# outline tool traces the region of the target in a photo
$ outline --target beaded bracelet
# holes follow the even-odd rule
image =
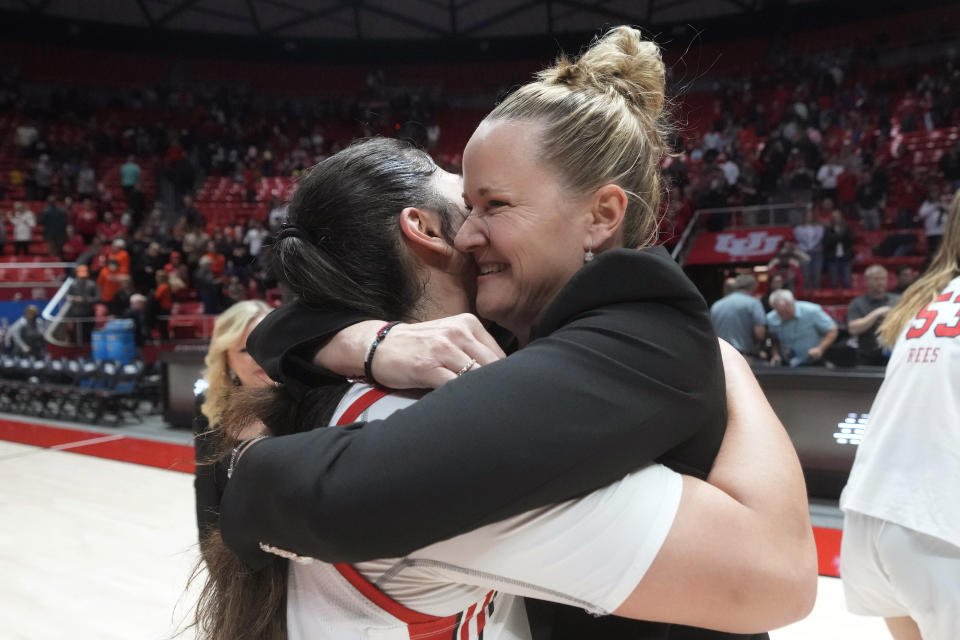
[[[364,374],[367,381],[371,384],[376,385],[378,384],[372,374],[372,364],[375,353],[380,343],[384,340],[386,336],[393,327],[401,322],[398,321],[389,322],[379,329],[374,340],[368,349],[364,363]]]

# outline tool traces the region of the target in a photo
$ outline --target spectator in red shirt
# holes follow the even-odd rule
[[[100,205],[103,210],[112,210],[113,204],[113,195],[109,188],[108,189],[102,181],[97,184],[97,198],[99,201]]]
[[[61,255],[63,260],[69,262],[75,262],[80,255],[86,250],[86,245],[82,236],[75,231],[74,227],[68,225],[67,230],[67,240],[61,250]]]
[[[829,198],[824,198],[820,203],[818,208],[815,210],[816,220],[825,225],[830,223],[835,209],[834,201]]]
[[[75,225],[76,232],[80,235],[85,243],[89,244],[97,232],[99,221],[99,217],[97,212],[93,207],[91,198],[85,198],[81,208],[77,211]]]
[[[840,174],[837,179],[837,204],[839,209],[848,216],[852,215],[858,186],[857,181],[857,176],[855,172],[848,170]]]
[[[206,252],[203,257],[209,258],[211,262],[210,265],[210,270],[214,277],[220,277],[224,272],[226,265],[226,260],[225,256],[218,252],[215,241],[210,240],[206,246]]]
[[[108,211],[103,214],[103,221],[97,225],[97,233],[103,236],[106,241],[111,241],[114,239],[125,235],[126,229],[119,222],[115,220],[113,213]]]
[[[112,301],[118,289],[122,286],[124,274],[119,272],[119,263],[114,259],[108,259],[106,268],[101,270],[97,279],[97,284],[101,293],[101,301],[109,305]]]
[[[800,291],[803,287],[803,280],[802,276],[803,268],[810,260],[809,255],[799,249],[794,241],[784,241],[776,254],[767,265],[769,275],[778,274],[782,276],[785,288],[795,291]]]
[[[119,272],[123,274],[130,274],[130,256],[126,249],[126,242],[121,238],[115,238],[111,245],[111,250],[108,256],[108,261],[115,260],[119,266]]]
[[[170,262],[164,266],[164,270],[168,277],[168,282],[173,294],[175,298],[182,299],[186,297],[190,290],[190,285],[189,268],[183,261],[181,252],[173,251],[170,255]]]
[[[165,265],[165,269],[168,271],[178,268],[179,266],[183,264],[182,259],[182,253],[178,251],[172,251],[169,256],[169,262]]]
[[[108,256],[112,248],[111,244],[104,241],[103,237],[98,234],[91,245],[91,249],[96,247],[97,253],[92,257],[90,265],[91,271],[96,272],[106,269]]]
[[[150,308],[150,328],[157,328],[162,338],[167,339],[169,334],[167,322],[166,318],[161,319],[160,316],[169,316],[172,309],[172,292],[169,283],[169,279],[168,272],[165,270],[156,272],[156,281],[157,285],[152,294]]]
[[[172,308],[172,291],[169,285],[169,274],[165,271],[161,271],[156,273],[156,280],[157,286],[154,292],[154,298],[157,302],[158,308],[165,313],[169,313]]]
[[[922,202],[925,193],[917,181],[913,170],[908,170],[902,179],[899,188],[896,193],[896,197],[894,204],[897,210],[897,228],[904,229],[912,227],[915,213],[919,208]]]
[[[165,162],[168,166],[172,166],[184,158],[184,150],[179,141],[175,141],[168,149],[165,155]]]

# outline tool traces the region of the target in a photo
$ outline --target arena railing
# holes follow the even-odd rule
[[[65,299],[74,279],[68,276],[41,312],[41,317],[48,323],[43,335],[47,342],[60,347],[74,347],[88,344],[83,333],[86,324],[97,330],[115,317],[109,314],[89,317],[73,316],[69,314],[70,302]],[[162,324],[168,326],[170,337],[165,341],[181,343],[187,341],[208,342],[212,336],[213,322],[217,315],[197,314],[156,315],[155,320],[158,325]],[[179,328],[187,329],[190,335],[186,337],[174,337]]]
[[[811,204],[784,203],[735,207],[697,209],[670,255],[682,266],[697,236],[704,231],[716,231],[746,228],[757,228],[781,226],[795,226],[802,223],[805,213],[812,208]]]
[[[46,292],[40,293],[38,289],[48,290],[58,288],[53,298],[59,301],[64,296],[60,292],[65,290],[62,278],[75,266],[75,262],[55,261],[45,261],[43,262],[0,262],[0,291],[14,289],[29,290],[24,297],[29,300],[44,299],[48,296]],[[9,299],[9,291],[5,291],[4,299]],[[44,309],[51,307],[49,302]]]
[[[0,262],[0,288],[52,288],[61,286],[60,278],[76,265],[72,262],[51,261],[47,262]],[[28,276],[37,276],[34,272],[39,270],[62,270],[62,272],[54,275],[52,279],[25,280],[20,278],[13,278],[9,277],[10,272],[29,271]]]
[[[77,345],[78,341],[65,340],[62,336],[66,326],[64,320],[71,304],[65,298],[74,281],[74,277],[67,277],[41,312],[41,317],[48,323],[43,336],[47,342],[62,347],[67,347]],[[77,333],[75,337],[79,341],[79,324],[74,328]],[[78,319],[70,318],[71,323]]]

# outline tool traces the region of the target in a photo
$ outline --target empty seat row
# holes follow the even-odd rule
[[[0,357],[0,411],[95,424],[110,423],[117,425],[130,418],[140,421],[140,412],[145,405],[154,411],[159,409],[160,377],[153,367],[147,367],[141,360],[122,365],[115,362],[84,359],[17,358],[6,355]]]

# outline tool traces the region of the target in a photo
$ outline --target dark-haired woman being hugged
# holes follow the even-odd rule
[[[858,450],[840,505],[845,513],[841,568],[848,609],[853,613],[883,617],[896,640],[945,640],[956,637],[960,628],[960,438],[960,191],[950,206],[943,241],[925,274],[909,287],[878,328],[879,341],[893,347],[883,383],[871,408],[866,432]]]
[[[691,624],[734,632],[759,632],[805,616],[815,591],[815,558],[800,468],[788,439],[741,358],[726,348],[727,385],[704,301],[662,249],[617,249],[651,244],[656,227],[664,70],[657,49],[632,29],[619,27],[574,63],[563,61],[503,102],[482,124],[465,150],[467,221],[451,219],[455,248],[437,215],[457,205],[436,203],[444,175],[431,166],[423,189],[397,190],[392,176],[411,178],[409,150],[388,159],[371,141],[348,149],[315,167],[289,204],[290,223],[273,246],[279,274],[302,302],[263,322],[249,344],[274,377],[286,383],[256,411],[275,436],[325,425],[367,422],[241,443],[222,507],[223,537],[258,576],[280,561],[264,559],[261,549],[299,560],[306,555],[332,563],[292,564],[287,619],[293,637],[393,637],[459,631],[460,637],[541,638],[513,597],[528,596],[620,616]],[[416,402],[362,386],[305,388],[318,338],[365,317],[416,321],[465,310],[471,296],[454,282],[475,283],[477,312],[511,331],[521,348],[505,360],[476,323],[418,367],[452,381]],[[387,352],[406,328],[380,322],[358,352],[351,351],[354,338],[340,336],[329,362],[366,363],[340,373],[386,380]],[[587,619],[545,622],[553,637],[616,637]],[[630,623],[618,637],[664,638],[672,631],[666,625]],[[404,306],[390,308],[396,285],[383,285],[398,274],[410,284]],[[214,615],[210,627],[230,622]]]

